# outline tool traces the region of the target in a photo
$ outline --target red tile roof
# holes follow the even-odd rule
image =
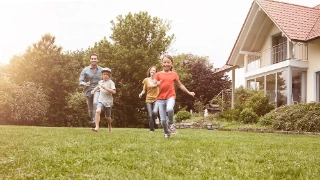
[[[282,31],[289,39],[297,41],[309,41],[316,38],[320,38],[320,5],[312,8],[304,6],[286,3],[277,1],[269,0],[255,0],[255,1],[271,19]]]
[[[220,68],[216,68],[218,69],[214,71],[214,73],[223,72],[227,72],[231,70],[233,67],[234,69],[234,66],[228,65],[224,65],[224,66]]]

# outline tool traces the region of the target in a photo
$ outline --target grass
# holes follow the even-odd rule
[[[0,126],[0,179],[131,179],[233,179],[318,179],[320,175],[320,136],[271,134],[225,131],[212,131],[201,129],[196,130],[190,129],[179,129],[179,133],[168,139],[163,138],[163,129],[158,129],[153,133],[149,133],[148,129],[115,128],[112,133],[108,133],[106,128],[102,128],[98,133],[93,132],[88,128],[57,128],[13,126]]]

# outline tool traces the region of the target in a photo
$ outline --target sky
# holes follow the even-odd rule
[[[176,39],[172,46],[174,50],[171,54],[175,55],[183,53],[190,53],[200,56],[208,56],[210,60],[216,68],[222,67],[226,63],[253,1],[254,0],[142,0],[106,0],[102,1],[86,0],[79,1],[71,0],[11,0],[11,1],[0,1],[0,63],[8,63],[13,56],[21,54],[25,52],[28,46],[39,41],[44,34],[49,33],[56,37],[56,44],[62,47],[64,51],[84,50],[98,42],[106,36],[107,40],[112,33],[110,20],[115,20],[118,15],[126,16],[129,12],[136,13],[143,11],[147,11],[149,15],[166,20],[171,21],[171,29],[168,34],[175,34]],[[319,0],[280,0],[280,1],[312,7],[320,4]]]

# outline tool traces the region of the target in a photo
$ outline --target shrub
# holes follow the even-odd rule
[[[257,123],[259,118],[258,119],[258,115],[254,112],[252,108],[245,108],[240,114],[240,118],[241,122],[245,123],[246,124]]]
[[[192,116],[191,115],[188,111],[184,110],[182,110],[178,112],[175,116],[176,123],[177,122],[182,122],[180,121],[188,119]]]
[[[303,131],[316,132],[320,132],[320,103],[309,103],[307,104],[301,104],[286,106],[282,106],[268,113],[264,116],[259,119],[259,123],[262,125],[271,125],[272,129],[276,130],[295,131]]]
[[[259,118],[258,123],[263,126],[268,126],[272,125],[276,117],[276,114],[272,112],[271,112],[267,114],[266,115]]]
[[[264,94],[263,92],[259,91],[254,91],[256,92],[252,92],[246,101],[244,107],[247,108],[252,108],[253,112],[255,112],[258,116],[262,116],[269,112],[275,108],[274,104],[269,102],[269,94]]]
[[[239,119],[240,111],[237,109],[228,109],[228,110],[221,112],[220,115],[217,116],[218,119],[225,119],[225,120],[230,122],[235,121],[239,121]]]
[[[236,109],[240,112],[241,112],[246,108],[252,108],[253,112],[255,112],[258,116],[259,117],[264,115],[269,112],[275,108],[275,104],[269,100],[270,96],[269,95],[257,90],[247,89],[246,89],[242,86],[241,86],[235,90],[235,100],[234,109]],[[225,101],[220,98],[216,98],[211,101],[218,101],[218,103],[222,110],[226,110],[224,112],[228,112],[227,106],[225,106],[230,101]],[[230,120],[233,119],[233,120],[238,118],[240,117],[228,117],[226,118]],[[232,112],[232,116],[236,113]]]
[[[11,83],[7,77],[0,77],[0,116],[0,123],[8,123],[7,120],[10,119],[11,119],[12,113],[11,106],[10,106],[13,102],[13,91],[11,90],[15,89],[15,85]]]
[[[304,116],[300,119],[297,119],[296,125],[295,129],[300,131],[319,132],[320,130],[320,103],[311,103],[305,108],[306,112]]]
[[[41,124],[46,121],[46,114],[49,107],[49,98],[44,92],[41,86],[38,85],[32,82],[25,82],[20,86],[16,86],[13,90],[13,100],[11,105],[10,103],[12,110],[12,121],[16,122],[16,123],[25,125],[32,124],[34,125]]]

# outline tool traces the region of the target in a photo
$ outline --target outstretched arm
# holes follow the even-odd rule
[[[183,91],[192,96],[195,96],[195,93],[194,92],[190,92],[181,82],[180,80],[176,80],[177,86]]]

